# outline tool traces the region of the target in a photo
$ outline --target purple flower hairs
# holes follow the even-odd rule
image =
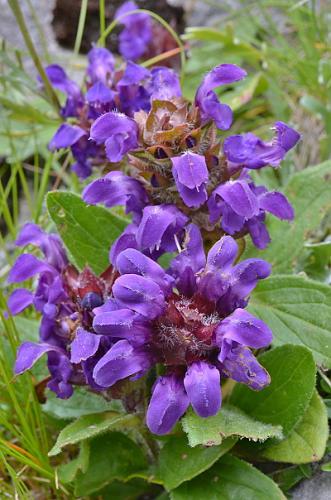
[[[187,230],[184,250],[171,263],[167,273],[155,262],[135,249],[127,249],[118,256],[117,265],[121,276],[114,282],[111,299],[95,311],[93,327],[98,334],[111,337],[114,341],[113,347],[95,364],[92,377],[99,386],[111,387],[123,379],[140,377],[156,364],[162,367],[163,375],[156,379],[145,420],[152,433],[164,434],[169,432],[191,404],[196,413],[202,417],[215,416],[221,405],[221,379],[230,378],[247,385],[257,391],[269,384],[269,375],[257,361],[250,348],[257,349],[268,346],[273,338],[270,329],[261,321],[244,310],[250,294],[258,280],[266,278],[270,272],[270,265],[261,259],[250,259],[234,265],[238,249],[236,242],[229,236],[225,236],[214,245],[205,259],[201,235],[197,227],[191,224]]]

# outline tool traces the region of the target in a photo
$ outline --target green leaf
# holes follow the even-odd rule
[[[114,480],[125,480],[138,471],[147,467],[147,461],[140,447],[125,435],[118,432],[113,432],[103,436],[99,436],[90,442],[90,451],[89,464],[85,473],[79,473],[76,479],[75,494],[78,496],[84,496],[88,495],[103,488]]]
[[[269,424],[282,426],[284,435],[288,436],[294,427],[298,424],[310,402],[315,386],[316,367],[312,356],[309,350],[301,346],[287,345],[273,349],[258,357],[260,363],[266,368],[271,377],[271,384],[263,390],[256,392],[250,390],[247,386],[237,384],[231,396],[230,401],[251,416],[256,419]]]
[[[21,341],[26,341],[28,340],[34,342],[39,342],[39,334],[40,320],[30,319],[32,318],[27,318],[19,316],[15,316],[13,319]]]
[[[284,495],[278,487],[271,479],[255,468],[246,462],[227,454],[220,459],[215,465],[206,472],[198,476],[192,481],[183,483],[180,487],[170,493],[172,500],[244,500],[285,500]]]
[[[316,166],[307,168],[297,173],[292,176],[284,191],[295,209],[295,219],[294,223],[287,223],[270,216],[268,222],[268,228],[271,234],[272,242],[266,250],[259,252],[259,256],[272,264],[273,274],[291,272],[296,266],[300,257],[305,250],[304,243],[309,237],[313,230],[317,229],[327,210],[331,208],[330,186],[331,172],[331,160]],[[256,249],[251,247],[249,251],[245,253],[245,257],[256,257]]]
[[[233,447],[236,441],[235,439],[230,439],[223,441],[222,445],[213,447],[206,448],[200,447],[192,448],[187,444],[187,440],[185,436],[171,436],[161,450],[159,458],[159,467],[156,474],[162,481],[167,490],[172,490],[182,483],[191,479],[205,471],[209,468],[223,455],[231,448]]]
[[[86,265],[89,265],[95,273],[100,274],[109,266],[109,250],[111,245],[114,241],[123,231],[129,222],[126,219],[116,216],[108,210],[100,206],[92,206],[85,204],[83,200],[77,195],[59,191],[54,191],[47,194],[47,207],[50,215],[55,223],[60,234],[66,246],[70,252],[77,266],[81,269]]]
[[[90,447],[88,441],[83,441],[80,445],[80,450],[78,456],[74,459],[67,463],[60,465],[58,469],[58,474],[59,478],[62,483],[69,483],[73,481],[77,475],[79,471],[86,472],[89,462]]]
[[[322,399],[315,390],[309,405],[300,423],[293,429],[288,438],[278,443],[267,446],[262,452],[262,456],[270,460],[280,462],[284,462],[298,464],[314,462],[320,460],[323,456],[325,451],[329,433],[327,411]]]
[[[155,486],[149,484],[142,480],[138,479],[134,479],[127,482],[121,482],[116,480],[102,489],[101,491],[98,491],[98,498],[105,500],[134,500],[148,498],[155,498],[153,494],[153,490],[155,489]]]
[[[282,438],[282,430],[280,426],[275,426],[255,420],[236,407],[231,405],[223,405],[217,415],[207,418],[198,417],[191,409],[181,421],[184,431],[187,433],[190,446],[195,446],[199,444],[207,446],[212,446],[221,444],[224,438],[234,436],[247,438],[256,441],[256,440],[263,441],[271,437]]]
[[[253,293],[249,305],[249,310],[268,324],[273,332],[275,345],[280,345],[288,343],[306,346],[311,350],[317,363],[324,365],[331,369],[331,290],[328,286],[300,276],[284,276],[272,277],[265,281],[260,283]]]
[[[134,427],[139,423],[139,419],[136,415],[130,414],[125,415],[113,412],[106,412],[87,415],[81,417],[64,428],[60,433],[55,444],[49,453],[49,456],[54,456],[61,452],[64,447],[70,444],[74,444],[96,436],[107,431],[121,429],[129,427]]]
[[[44,412],[56,418],[65,420],[76,419],[84,415],[88,415],[94,413],[101,413],[107,411],[120,411],[121,405],[119,401],[115,400],[108,402],[98,394],[86,391],[86,389],[76,387],[73,395],[69,399],[61,401],[61,405],[55,394],[50,392],[45,403],[42,407]]]

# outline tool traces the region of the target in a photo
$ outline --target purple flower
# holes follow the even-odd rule
[[[99,47],[93,47],[88,54],[88,62],[87,73],[90,79],[91,83],[101,82],[105,85],[111,81],[115,67],[115,60],[113,55],[110,51],[105,48]]]
[[[171,158],[172,164],[173,165],[172,172],[179,192],[185,204],[190,207],[198,207],[204,203],[207,199],[206,185],[208,181],[208,170],[204,156],[188,151],[180,156]]]
[[[258,391],[269,383],[269,376],[248,348],[259,348],[268,346],[272,339],[271,331],[264,323],[244,310],[249,295],[259,280],[267,277],[271,267],[261,259],[250,259],[234,265],[238,249],[236,242],[229,236],[224,237],[212,247],[206,258],[203,251],[202,239],[196,226],[191,225],[187,230],[184,249],[171,263],[169,277],[158,264],[136,250],[128,249],[118,255],[117,263],[121,276],[115,281],[110,306],[112,311],[96,310],[93,326],[96,331],[119,339],[94,367],[93,376],[96,383],[109,387],[122,379],[140,376],[156,363],[165,365],[167,373],[156,381],[146,416],[147,425],[151,431],[157,434],[164,434],[170,431],[191,403],[198,416],[207,417],[216,414],[221,406],[221,377],[232,377]],[[114,307],[118,308],[114,319]]]
[[[130,60],[134,61],[138,59],[145,53],[152,36],[152,27],[149,15],[144,13],[137,13],[125,16],[126,13],[138,9],[137,5],[132,1],[127,1],[116,11],[115,18],[119,20],[124,26],[124,28],[119,37],[119,51],[124,58]]]
[[[120,171],[112,171],[103,177],[94,181],[85,188],[83,192],[83,198],[86,203],[93,204],[102,203],[107,207],[111,207],[119,205],[125,205],[126,209],[126,213],[133,213],[135,220],[140,220],[144,206],[147,204],[148,200],[147,194],[140,182],[124,174]]]
[[[257,187],[244,172],[239,179],[234,181],[229,181],[218,186],[212,193],[208,201],[208,206],[210,214],[210,221],[215,224],[221,217],[221,227],[228,234],[233,235],[238,233],[242,235],[249,233],[256,247],[262,249],[266,247],[270,241],[269,235],[264,223],[266,211],[271,213],[279,219],[284,220],[292,221],[294,217],[294,212],[292,207],[285,196],[281,193],[276,191],[268,192],[266,188],[262,186]]]
[[[148,89],[151,95],[152,100],[156,99],[161,100],[169,100],[175,97],[181,97],[182,93],[181,89],[180,82],[178,75],[175,71],[166,67],[160,67],[154,67],[151,71],[151,80]]]
[[[272,141],[268,142],[263,141],[252,133],[248,133],[241,135],[230,136],[224,140],[224,152],[228,160],[233,164],[242,166],[247,168],[256,169],[269,165],[277,167],[283,159],[288,151],[296,145],[300,138],[300,134],[283,122],[276,122],[275,127],[276,135]]]
[[[77,116],[79,109],[83,107],[84,102],[82,94],[78,85],[74,81],[69,78],[63,68],[58,65],[54,64],[46,67],[45,70],[47,76],[51,83],[54,88],[59,90],[65,94],[66,94],[67,98],[65,105],[62,109],[62,115],[65,117]]]
[[[138,128],[136,122],[121,113],[113,112],[109,112],[99,117],[92,125],[90,133],[90,138],[94,140],[97,144],[105,143],[106,155],[111,162],[120,162],[124,155],[128,152],[136,148],[138,144],[137,142],[138,136]]]
[[[227,130],[231,127],[232,121],[232,110],[228,105],[220,103],[213,89],[222,85],[229,85],[242,79],[246,76],[246,72],[238,66],[231,64],[223,64],[216,67],[205,76],[196,93],[195,100],[195,104],[200,110],[201,118],[203,123],[213,120],[218,128],[222,130]]]
[[[77,176],[82,179],[86,178],[92,173],[92,169],[90,161],[90,158],[99,156],[98,148],[95,143],[88,141],[87,132],[77,125],[72,125],[65,123],[60,126],[53,137],[48,148],[52,150],[70,147],[73,155],[77,162],[72,166],[72,170],[76,172]]]
[[[94,366],[112,345],[112,340],[96,333],[92,330],[93,314],[92,310],[100,307],[109,296],[113,277],[109,270],[98,278],[86,267],[81,274],[69,263],[61,242],[57,235],[46,233],[34,224],[28,223],[23,228],[16,242],[20,246],[31,244],[40,248],[44,256],[43,260],[27,253],[20,255],[11,269],[8,279],[9,283],[19,283],[28,279],[38,276],[34,292],[22,288],[14,290],[8,300],[8,307],[12,315],[18,314],[31,304],[42,314],[39,343],[25,342],[19,347],[14,373],[20,374],[31,368],[40,357],[47,353],[49,370],[51,377],[47,386],[61,398],[69,398],[73,391],[73,384],[92,384],[93,389],[102,390],[91,377]]]

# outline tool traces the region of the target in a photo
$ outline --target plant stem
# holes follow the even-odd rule
[[[79,20],[74,49],[74,54],[78,54],[80,49],[84,30],[86,18],[88,2],[88,0],[82,0],[81,5]]]
[[[60,111],[60,104],[56,94],[52,87],[41,62],[33,43],[26,25],[18,0],[7,0],[12,10],[23,37],[28,50],[30,54],[36,68],[43,82],[45,89],[46,93],[49,97],[50,101],[58,112]]]

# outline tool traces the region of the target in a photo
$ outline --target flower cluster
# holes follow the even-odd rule
[[[39,343],[25,342],[20,346],[14,372],[19,374],[30,368],[43,354],[47,353],[50,376],[48,387],[61,398],[71,397],[74,384],[87,385],[93,390],[104,391],[129,377],[133,380],[144,375],[157,364],[163,367],[164,373],[155,383],[146,417],[147,425],[153,433],[162,434],[169,432],[191,403],[198,416],[206,417],[216,414],[221,405],[221,379],[231,378],[258,391],[269,383],[269,376],[263,367],[259,365],[250,348],[257,349],[268,346],[272,338],[271,331],[264,323],[244,310],[250,293],[258,281],[267,277],[270,272],[270,265],[261,259],[249,259],[235,265],[238,247],[234,239],[226,235],[214,245],[205,258],[201,235],[198,227],[192,224],[186,229],[185,246],[181,253],[173,259],[167,272],[159,264],[135,249],[127,249],[118,256],[116,272],[111,268],[98,278],[87,268],[81,274],[68,261],[59,239],[54,235],[46,234],[33,224],[26,224],[17,241],[18,245],[35,244],[45,253],[42,261],[30,254],[23,254],[18,258],[9,275],[9,282],[20,282],[39,275],[35,294],[23,289],[15,290],[9,300],[9,309],[15,315],[31,304],[42,313]]]
[[[34,278],[35,293],[23,288],[13,291],[8,303],[10,312],[16,315],[32,304],[42,317],[39,342],[24,342],[19,348],[15,368],[16,375],[30,369],[43,354],[47,354],[49,374],[48,387],[61,398],[71,397],[74,385],[85,385],[91,390],[121,398],[128,410],[136,410],[139,398],[134,388],[147,378],[146,390],[154,379],[146,416],[146,424],[154,434],[169,433],[191,403],[198,416],[207,417],[218,413],[222,400],[222,383],[227,377],[258,391],[270,383],[269,375],[256,359],[254,350],[269,347],[273,335],[266,324],[246,311],[250,294],[259,281],[268,277],[271,270],[267,262],[256,258],[239,261],[241,246],[236,241],[249,234],[256,247],[263,250],[271,241],[264,222],[267,212],[283,220],[293,221],[294,210],[283,194],[255,184],[251,176],[252,171],[270,166],[276,168],[300,138],[299,134],[283,122],[275,122],[273,139],[266,142],[251,133],[221,137],[221,133],[230,129],[233,118],[232,109],[220,100],[215,91],[220,86],[231,86],[245,78],[246,72],[234,64],[221,64],[206,74],[198,88],[193,104],[183,98],[178,75],[167,67],[146,68],[135,63],[147,50],[152,38],[151,19],[143,12],[126,15],[137,7],[128,1],[116,14],[124,28],[120,35],[120,51],[128,59],[124,68],[116,69],[114,57],[107,49],[94,47],[89,53],[84,92],[56,65],[47,66],[46,72],[52,85],[67,96],[61,111],[64,121],[50,142],[50,149],[70,148],[76,162],[73,168],[82,179],[92,174],[92,166],[102,166],[109,173],[90,182],[81,195],[87,204],[101,203],[108,207],[123,206],[132,220],[110,249],[110,267],[98,277],[88,267],[80,271],[70,263],[60,240],[56,235],[46,233],[34,224],[26,224],[16,242],[19,247],[31,244],[39,248],[44,256],[42,260],[29,253],[20,254],[9,275],[9,283],[17,283]],[[175,252],[167,270],[157,263],[160,255]],[[206,257],[205,247],[210,248]]]
[[[150,110],[152,99],[159,99],[166,96],[170,98],[180,95],[180,89],[178,76],[173,70],[165,67],[159,66],[149,70],[130,61],[126,63],[125,69],[116,70],[114,57],[111,52],[104,48],[93,47],[88,55],[88,63],[85,82],[86,92],[82,92],[78,86],[59,65],[51,65],[46,68],[46,73],[53,87],[66,95],[66,100],[61,111],[62,115],[66,120],[59,128],[51,141],[49,146],[51,150],[70,147],[76,162],[71,169],[82,179],[92,174],[92,165],[99,165],[105,162],[107,157],[114,161],[119,161],[126,152],[137,147],[137,138],[138,128],[131,116],[139,110]],[[103,149],[98,144],[107,142],[108,137],[103,138],[105,133],[99,127],[99,137],[94,137],[91,127],[100,116],[113,110],[117,111],[111,113],[116,124],[109,141],[113,143],[113,147],[106,148],[106,156]],[[126,132],[131,137],[126,140]],[[89,138],[96,139],[92,142]]]
[[[288,151],[295,146],[300,136],[295,130],[281,122],[275,122],[275,139],[266,143],[251,133],[227,137],[223,143],[216,136],[217,129],[228,130],[232,122],[232,112],[229,106],[220,102],[214,91],[216,86],[232,84],[245,77],[245,72],[235,65],[225,64],[215,68],[205,76],[197,91],[194,104],[190,104],[180,97],[171,98],[165,95],[171,88],[173,93],[181,94],[173,81],[162,87],[163,99],[152,100],[150,112],[142,110],[135,113],[132,120],[113,111],[102,115],[92,124],[90,137],[98,145],[104,144],[107,158],[111,162],[120,161],[126,154],[129,176],[140,182],[141,189],[133,195],[131,182],[124,201],[127,212],[135,212],[134,226],[130,226],[113,248],[112,257],[116,259],[118,248],[132,247],[147,253],[156,249],[160,252],[173,251],[174,234],[180,242],[187,222],[193,222],[206,232],[231,235],[238,239],[249,233],[255,245],[262,250],[271,241],[265,225],[265,213],[269,212],[280,219],[292,221],[295,213],[284,195],[275,191],[270,192],[263,186],[256,186],[249,175],[249,171],[270,165],[277,167]],[[116,205],[118,191],[123,196],[123,173],[119,178],[112,172],[88,185],[83,194],[84,201],[91,204],[102,203],[110,207]],[[145,228],[147,223],[158,227],[153,241],[145,238]],[[169,230],[172,244],[165,243]]]

